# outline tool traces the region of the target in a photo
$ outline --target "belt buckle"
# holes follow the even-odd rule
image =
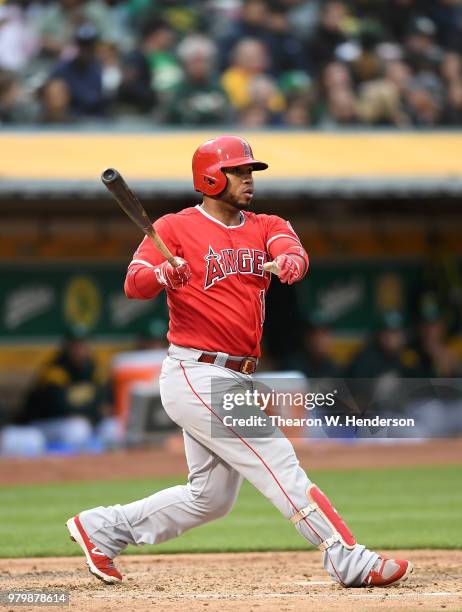
[[[256,360],[255,360],[251,358],[246,358],[241,362],[240,371],[241,373],[249,375],[254,373],[256,370]]]

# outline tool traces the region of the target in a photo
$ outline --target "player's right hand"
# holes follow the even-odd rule
[[[283,283],[292,284],[301,278],[301,268],[297,259],[289,254],[282,254],[277,256],[274,261],[279,269],[279,274],[278,272],[279,280]]]
[[[174,267],[167,261],[165,261],[154,269],[158,283],[163,285],[171,289],[181,288],[187,284],[191,278],[192,274],[188,262],[178,257],[174,258],[181,263],[178,267]]]

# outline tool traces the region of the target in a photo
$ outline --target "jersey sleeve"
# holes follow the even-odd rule
[[[167,259],[158,251],[149,237],[145,236],[135,252],[129,265],[125,280],[124,287],[125,293],[128,298],[135,299],[151,299],[158,295],[165,287],[158,282],[154,271],[157,266],[164,262]],[[170,215],[158,219],[153,225],[160,236],[173,255],[181,256],[181,248],[177,241],[171,224],[169,220]]]
[[[266,236],[266,249],[271,258],[275,259],[278,255],[285,254],[297,256],[303,261],[304,269],[301,279],[305,276],[308,270],[309,264],[309,257],[298,236],[289,222],[275,215],[268,216]]]

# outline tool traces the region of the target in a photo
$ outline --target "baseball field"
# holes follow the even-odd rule
[[[34,461],[5,459],[0,477],[2,502],[0,510],[0,591],[26,589],[61,589],[69,591],[71,610],[156,610],[352,610],[462,610],[462,477],[462,439],[430,442],[394,445],[354,446],[317,444],[298,448],[299,460],[312,479],[334,500],[360,542],[381,552],[389,550],[414,562],[415,570],[408,583],[388,589],[345,589],[333,583],[323,570],[319,556],[257,491],[245,483],[232,514],[156,547],[131,548],[116,561],[124,576],[123,584],[110,587],[97,582],[87,571],[79,548],[68,539],[64,520],[87,507],[129,502],[185,480],[186,468],[181,449],[173,445],[165,449],[122,451],[106,455],[67,458],[51,457]]]

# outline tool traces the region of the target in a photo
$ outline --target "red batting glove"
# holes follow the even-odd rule
[[[279,275],[279,280],[283,283],[287,283],[290,285],[300,279],[302,275],[302,268],[297,258],[290,255],[285,254],[281,254],[275,258],[275,262],[280,270]]]
[[[185,286],[191,278],[192,274],[188,263],[184,260],[176,256],[176,260],[180,262],[180,266],[174,267],[167,261],[165,261],[154,269],[158,283],[164,285],[171,289],[176,289]]]

